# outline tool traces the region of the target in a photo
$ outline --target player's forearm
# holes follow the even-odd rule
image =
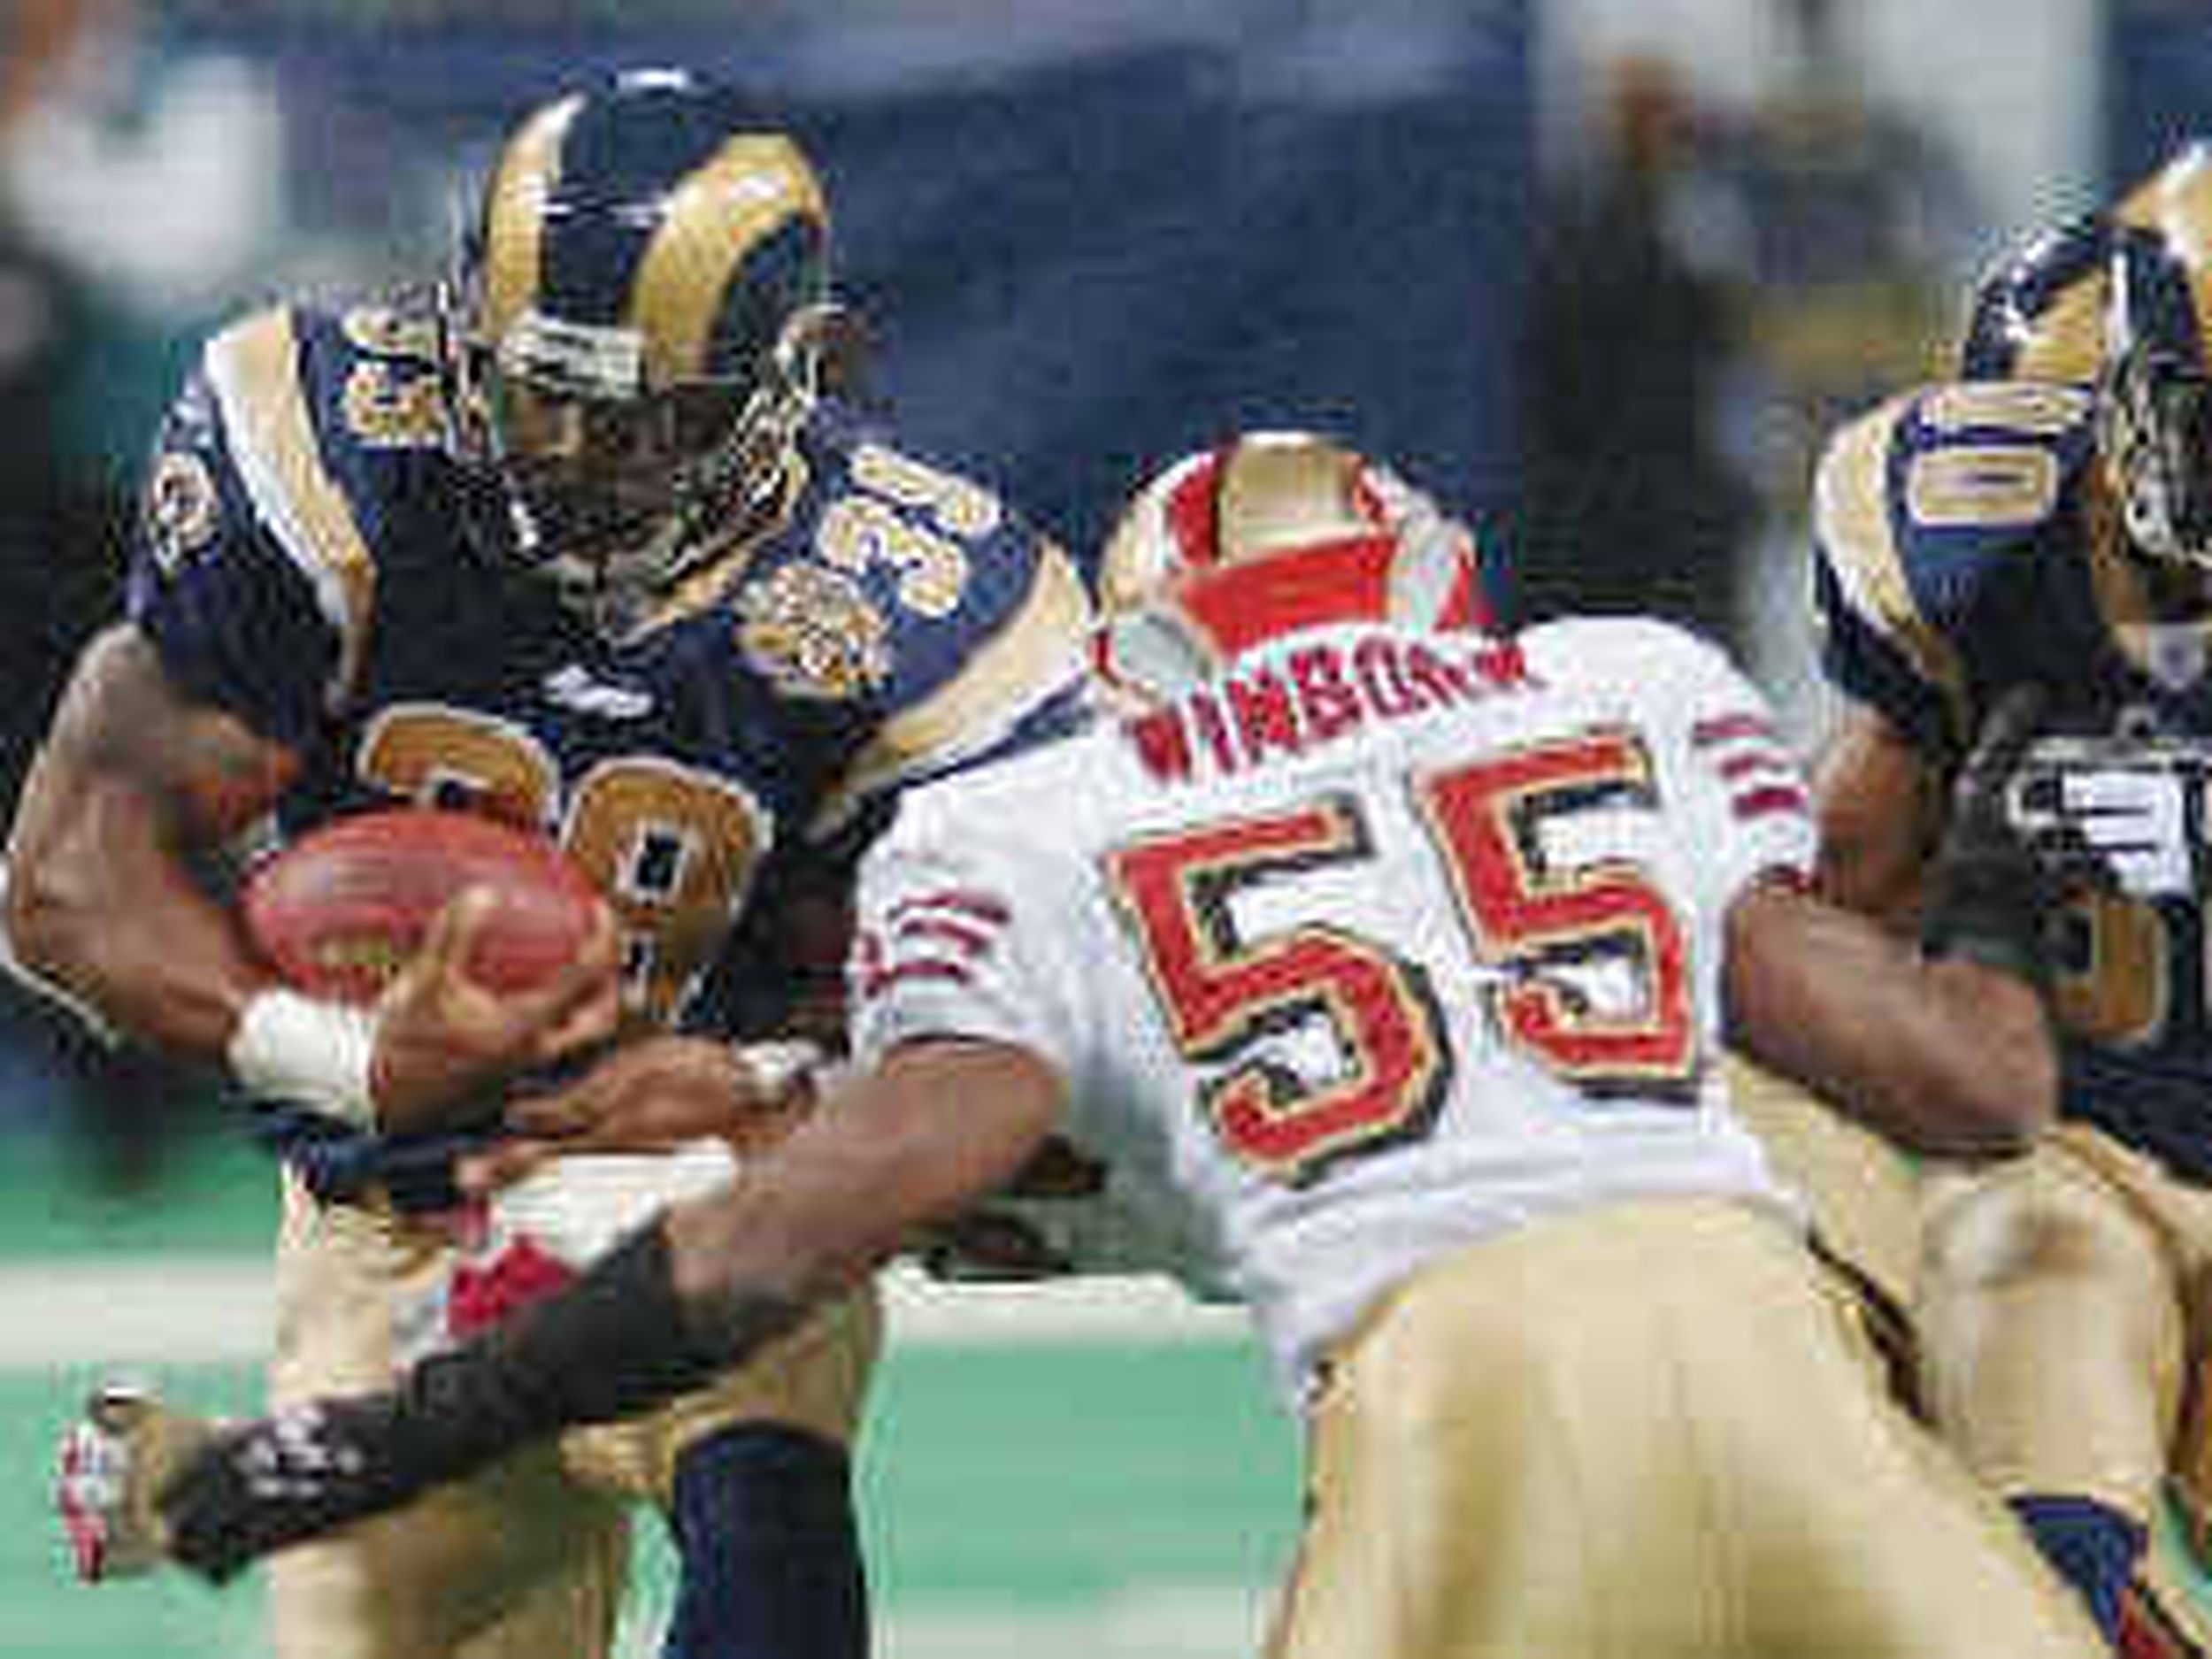
[[[176,1053],[204,1058],[221,1055],[246,999],[265,980],[221,906],[201,887],[190,860],[223,842],[270,805],[298,767],[296,757],[220,711],[188,701],[168,680],[152,644],[127,625],[99,635],[77,664],[45,741],[24,784],[10,833],[7,926],[12,949],[27,971],[88,1003],[127,1034]]]
[[[1732,1035],[1755,1059],[1806,1084],[1854,1117],[1911,1150],[1952,1156],[1986,1156],[2015,1150],[2031,1140],[2055,1111],[2057,1062],[2040,992],[2031,980],[1967,958],[1929,962],[1913,946],[1861,918],[1801,895],[1775,893],[1748,897],[1732,924],[1729,1001]]]
[[[25,969],[91,1006],[109,1024],[137,1040],[188,1058],[219,1060],[247,999],[270,978],[245,950],[227,914],[201,888],[162,838],[160,816],[129,786],[96,777],[61,779],[40,770],[28,783],[10,855],[6,922],[11,949]]]

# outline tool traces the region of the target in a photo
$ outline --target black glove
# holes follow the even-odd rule
[[[2047,988],[2050,974],[2045,933],[2046,917],[2070,892],[2109,879],[2109,872],[2094,849],[2064,829],[2031,840],[2019,830],[2011,815],[2008,786],[2040,729],[2049,699],[2043,687],[2028,683],[2009,689],[1992,710],[1952,786],[1949,821],[1932,862],[1921,931],[1923,949],[1932,957],[1963,956]]]
[[[219,1584],[257,1557],[403,1503],[432,1486],[472,1474],[523,1444],[573,1425],[611,1420],[665,1402],[796,1325],[807,1305],[763,1294],[703,1303],[703,1328],[695,1328],[675,1289],[666,1230],[657,1221],[626,1240],[571,1286],[495,1325],[459,1348],[432,1356],[411,1368],[393,1392],[319,1401],[226,1430],[182,1463],[155,1500],[171,1533],[168,1553],[184,1566]]]
[[[423,1486],[397,1445],[395,1395],[384,1394],[315,1402],[224,1430],[184,1462],[158,1494],[155,1504],[169,1530],[167,1552],[177,1563],[213,1583],[222,1584],[258,1556],[403,1502]]]

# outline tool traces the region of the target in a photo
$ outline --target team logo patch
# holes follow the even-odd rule
[[[739,640],[748,663],[786,695],[820,701],[847,701],[879,685],[889,675],[888,627],[882,615],[851,579],[816,564],[794,564],[746,590],[740,603]]]
[[[219,523],[219,497],[212,472],[199,457],[188,451],[169,451],[158,457],[146,487],[142,507],[149,546],[158,566],[168,575],[211,542]]]

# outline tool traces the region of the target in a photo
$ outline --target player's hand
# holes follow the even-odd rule
[[[313,1402],[214,1432],[179,1462],[153,1497],[167,1557],[211,1583],[223,1584],[257,1558],[403,1503],[429,1483],[414,1473],[397,1434],[395,1397],[380,1394]]]
[[[761,1043],[733,1049],[723,1042],[673,1034],[657,1034],[626,1041],[597,1059],[583,1075],[552,1091],[511,1101],[503,1119],[511,1137],[463,1162],[457,1174],[464,1191],[479,1196],[511,1185],[556,1158],[583,1153],[668,1152],[708,1138],[722,1141],[742,1155],[780,1140],[813,1104],[820,1050],[805,1042]]]
[[[541,987],[503,995],[476,979],[465,970],[474,942],[498,907],[497,894],[473,888],[459,895],[436,917],[422,946],[379,998],[372,1087],[380,1128],[402,1132],[432,1126],[449,1110],[511,1077],[553,1063],[612,1036],[619,1014],[618,938],[611,911],[602,905],[586,948]]]
[[[2048,695],[2040,685],[2026,684],[2008,689],[1985,720],[1976,743],[1954,780],[1947,829],[1931,867],[1930,899],[1923,918],[1923,941],[1932,954],[1966,956],[2040,984],[2049,976],[2041,934],[2046,916],[2078,883],[2089,879],[2092,864],[2054,844],[2037,845],[2016,821],[2012,810],[2012,784],[2047,714]]]

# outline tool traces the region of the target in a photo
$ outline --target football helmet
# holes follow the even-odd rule
[[[554,581],[565,595],[615,632],[634,624],[672,588],[718,558],[780,503],[793,472],[794,442],[818,396],[824,357],[840,329],[829,285],[830,217],[820,181],[801,146],[728,89],[677,70],[631,71],[540,107],[511,131],[487,173],[445,299],[452,437],[476,534],[501,557]]]
[[[2083,213],[2032,235],[1990,265],[1972,290],[1960,357],[1960,375],[1967,380],[2022,379],[2093,383],[2104,361],[2109,269],[2118,227],[2132,227],[2162,238],[2193,272],[2203,269],[2212,233],[2212,140],[2186,143],[2109,208]]]
[[[1971,293],[1966,331],[1960,349],[1960,378],[1971,380],[2025,380],[2088,382],[2094,380],[2101,354],[2106,265],[2109,250],[2110,217],[2099,210],[2039,232],[2000,257],[1978,279]]]
[[[2099,442],[2130,541],[2141,555],[2164,562],[2212,572],[2212,142],[2198,141],[2183,147],[2109,210],[2081,216],[2030,240],[1978,284],[1960,365],[1966,379],[2019,378],[2095,384],[2098,389]]]
[[[1096,664],[1109,683],[1153,696],[1174,695],[1255,645],[1285,634],[1328,624],[1371,620],[1440,628],[1488,626],[1491,618],[1472,532],[1386,468],[1319,434],[1289,431],[1250,433],[1176,461],[1136,490],[1108,538],[1097,569],[1101,616]]]

